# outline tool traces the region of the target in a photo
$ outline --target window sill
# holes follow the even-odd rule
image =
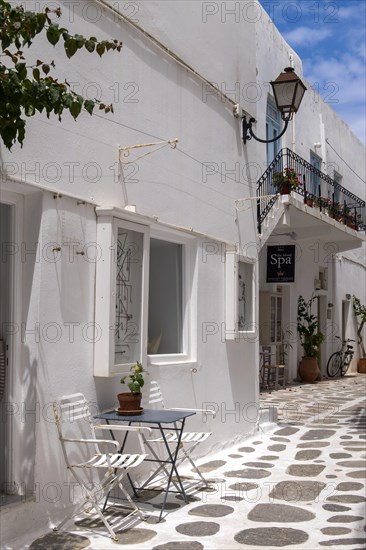
[[[156,355],[154,356],[148,356],[148,366],[183,366],[189,368],[197,368],[198,364],[197,360],[190,360],[187,356],[171,355]]]

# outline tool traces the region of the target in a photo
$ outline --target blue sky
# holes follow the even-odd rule
[[[318,91],[329,104],[349,125],[362,142],[366,142],[366,71],[365,67],[366,25],[366,0],[259,0],[262,5],[270,15],[278,29],[302,60],[304,76],[314,89]]]

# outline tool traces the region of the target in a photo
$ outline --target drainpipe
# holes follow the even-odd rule
[[[319,114],[320,137],[320,142],[314,143],[314,149],[316,152],[318,148],[320,150],[319,155],[321,159],[321,171],[324,173],[329,175],[328,171],[326,155],[325,128],[324,124],[322,120],[322,114]],[[322,184],[322,188],[323,186],[325,184]],[[324,189],[321,190],[324,191]]]
[[[295,124],[296,114],[293,115],[292,124],[292,138],[291,147],[292,151],[296,153],[296,128]],[[294,68],[294,56],[291,52],[291,54],[289,54],[290,67]]]
[[[292,143],[291,148],[294,153],[296,153],[296,132],[295,119],[296,115],[294,113],[292,123]]]
[[[322,119],[322,114],[319,114],[320,124],[320,137],[321,149],[322,167],[322,171],[324,171],[324,173],[328,173],[327,168],[327,155],[326,151],[325,132],[325,126]]]

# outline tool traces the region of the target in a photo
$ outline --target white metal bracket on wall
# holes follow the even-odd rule
[[[178,138],[174,138],[176,139],[151,143],[131,145],[129,146],[118,146],[118,162],[122,164],[129,164],[147,156],[169,145],[174,149],[175,149],[178,142]],[[129,157],[131,150],[133,149],[149,147],[156,147],[160,145],[160,147],[152,151],[149,151],[141,156],[129,161],[124,161],[121,157]]]
[[[178,142],[178,138],[173,138],[175,139],[163,141],[150,143],[130,145],[128,146],[118,146],[117,150],[118,176],[118,181],[123,191],[124,200],[125,204],[125,208],[129,206],[126,186],[123,175],[123,167],[131,164],[149,155],[154,153],[163,148],[169,145],[171,148],[175,149]],[[148,147],[158,147],[155,149],[147,152],[141,155],[130,160],[124,160],[130,156],[131,150],[136,149],[145,148]]]

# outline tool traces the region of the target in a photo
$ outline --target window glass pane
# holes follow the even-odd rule
[[[320,179],[318,174],[316,173],[311,172],[310,183],[310,189],[309,191],[315,195],[319,195],[319,189]],[[311,152],[310,155],[310,164],[315,168],[318,170],[321,170],[321,160],[318,156]]]
[[[336,172],[334,172],[334,174],[333,178],[338,184],[342,185],[342,176]],[[335,202],[339,202],[340,200],[340,193],[339,189],[334,188],[334,200]]]
[[[182,301],[182,245],[151,238],[150,243],[149,301],[148,332],[148,354],[171,354],[182,353],[182,336],[183,324]]]
[[[238,321],[239,331],[245,331],[253,330],[253,307],[252,284],[252,277],[253,265],[243,262],[239,262],[238,273],[239,273],[238,296]]]
[[[281,131],[281,116],[271,96],[268,96],[267,105],[266,130],[266,140],[272,139],[277,137]],[[281,148],[281,138],[280,140],[267,144],[267,166],[271,163],[277,155]]]
[[[123,228],[118,228],[117,241],[116,297],[115,332],[115,364],[122,364],[133,363],[140,359],[141,347],[141,314],[142,292],[142,272],[143,250],[143,234]]]

